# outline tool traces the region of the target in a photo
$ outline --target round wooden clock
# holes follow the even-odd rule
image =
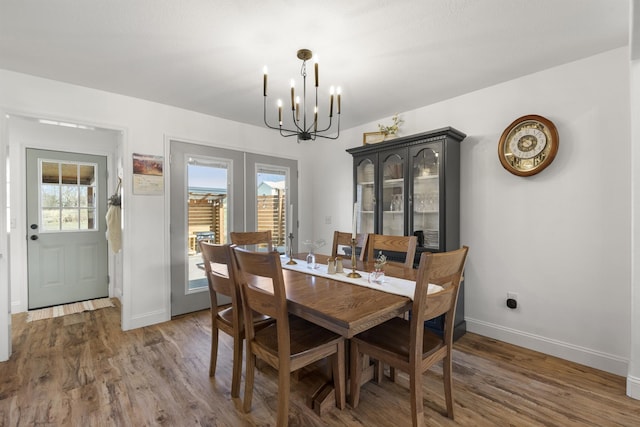
[[[558,150],[559,142],[557,129],[551,121],[541,116],[535,115],[527,115],[517,119],[508,126],[503,132],[498,145],[498,154],[501,163],[506,170],[518,176],[529,176],[537,174],[547,167],[554,159]]]

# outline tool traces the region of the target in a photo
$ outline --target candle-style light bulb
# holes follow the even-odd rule
[[[337,89],[337,114],[340,114],[341,112],[341,89],[339,86]]]
[[[317,88],[319,84],[319,76],[318,65],[319,59],[317,55],[315,55],[314,58],[315,63],[314,65],[315,83],[315,87]]]
[[[279,124],[281,127],[283,123],[282,120],[282,100],[278,98],[277,102],[278,110]]]
[[[335,90],[333,86],[331,86],[330,89],[330,102],[329,117],[331,118],[333,114],[333,110],[334,96]]]
[[[317,132],[317,127],[318,121],[317,116],[318,118],[318,108],[316,105],[314,108],[314,132]]]
[[[293,79],[291,79],[291,107],[293,111],[295,108],[295,101],[294,103],[295,95],[295,80]]]
[[[296,121],[298,121],[301,119],[299,118],[300,112],[300,98],[298,95],[296,98]]]
[[[267,97],[267,78],[268,70],[266,64],[263,69],[263,96]]]

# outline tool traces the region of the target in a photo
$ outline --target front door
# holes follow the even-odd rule
[[[28,308],[32,309],[108,296],[108,268],[106,232],[107,184],[107,157],[46,150],[27,149],[26,164],[27,220]]]

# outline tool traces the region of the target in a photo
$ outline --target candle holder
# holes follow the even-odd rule
[[[357,261],[356,254],[356,239],[352,237],[351,242],[351,254],[352,272],[348,274],[347,273],[347,277],[352,278],[360,278],[361,276],[360,274],[356,272]]]
[[[288,265],[295,265],[298,263],[297,262],[293,260],[293,249],[292,245],[294,237],[293,233],[289,233],[288,238],[289,242],[288,249],[288,253],[289,261],[285,264]]]

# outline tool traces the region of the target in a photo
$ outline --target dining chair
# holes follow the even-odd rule
[[[244,247],[256,250],[262,250],[266,245],[266,251],[269,252],[273,251],[272,234],[271,230],[267,230],[265,231],[237,232],[230,232],[231,243],[237,246],[244,246]]]
[[[217,363],[218,341],[218,334],[220,330],[233,337],[233,361],[231,397],[239,397],[242,366],[243,340],[245,336],[244,320],[242,310],[240,291],[235,279],[234,269],[229,266],[233,259],[233,252],[230,245],[219,245],[201,241],[199,243],[209,287],[211,306],[211,318],[212,322],[210,363],[209,376],[214,377]],[[255,314],[250,320],[255,329],[261,329],[274,321],[270,317],[260,314]],[[231,306],[222,309],[218,308],[218,295],[225,295],[231,299]]]
[[[331,256],[334,258],[338,256],[346,257],[350,258],[350,254],[348,255],[344,253],[339,253],[339,249],[344,246],[351,247],[352,233],[342,232],[336,230],[334,233]],[[367,239],[367,234],[356,234],[356,248],[361,248],[358,258],[361,262],[364,258]]]
[[[414,259],[417,245],[417,236],[400,236],[376,234],[369,234],[367,239],[366,248],[365,261],[373,262],[378,251],[387,251],[392,252],[405,253],[405,260],[401,264],[406,268],[413,268]]]
[[[251,407],[255,372],[256,357],[278,370],[278,397],[277,426],[287,426],[288,420],[290,389],[290,373],[331,355],[336,406],[342,410],[345,405],[345,342],[343,337],[330,331],[296,316],[288,314],[285,286],[279,254],[275,252],[265,253],[251,252],[241,248],[235,248],[234,252],[244,310],[245,319],[250,318],[252,312],[256,311],[275,319],[275,323],[259,331],[247,322],[246,335],[246,360],[245,389],[243,410],[248,413]]]
[[[420,259],[410,321],[396,317],[351,338],[350,357],[351,380],[350,385],[351,404],[355,409],[359,404],[362,370],[362,355],[367,355],[409,375],[412,426],[424,426],[422,387],[422,374],[438,361],[443,360],[443,378],[447,417],[454,419],[452,372],[452,353],[455,310],[461,281],[469,247],[464,246],[460,249],[442,253],[423,253]],[[424,321],[433,318],[445,314],[444,334],[442,337],[424,328]],[[442,286],[443,290],[428,295],[427,291],[430,283]]]

